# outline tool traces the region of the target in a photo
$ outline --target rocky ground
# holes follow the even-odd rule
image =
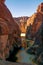
[[[0,60],[0,65],[32,65],[32,64],[20,63],[14,63],[10,62],[6,61],[8,62]]]

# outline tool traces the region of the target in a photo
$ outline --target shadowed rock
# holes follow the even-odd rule
[[[10,62],[6,61],[8,62],[4,61],[0,61],[0,64],[3,65],[35,65],[37,64],[33,64],[29,63],[30,64],[22,63],[14,63]]]
[[[33,49],[31,50],[33,51],[35,49],[34,54],[36,51],[36,55],[39,56],[43,51],[43,3],[42,3],[38,6],[37,11],[35,14],[33,14],[32,18],[31,16],[27,22],[28,24],[27,23],[28,28],[27,26],[26,38],[32,40],[34,40],[33,48],[35,45],[38,45],[38,47],[36,47]],[[31,26],[30,27],[30,25],[31,25]],[[29,42],[28,41],[28,43],[29,43]],[[30,47],[30,49],[31,49],[31,48]],[[42,59],[42,61],[43,61],[43,60]]]

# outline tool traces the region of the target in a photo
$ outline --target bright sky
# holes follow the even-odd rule
[[[42,1],[43,3],[43,0],[6,0],[6,2],[5,3],[11,12],[13,17],[26,16],[30,16],[35,12],[36,12],[37,7]]]

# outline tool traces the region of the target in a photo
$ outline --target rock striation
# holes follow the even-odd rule
[[[27,20],[29,17],[25,16],[21,17],[14,18],[14,19],[18,24],[20,28],[21,32],[21,33],[25,33],[26,32],[26,28]]]
[[[36,50],[33,52],[36,53],[37,57],[38,58],[43,53],[43,3],[42,3],[38,6],[37,11],[35,14],[33,14],[33,16],[29,18],[29,20],[27,21],[27,32],[26,32],[26,37],[27,39],[34,40],[34,43],[33,46],[38,45],[38,48],[36,47],[34,49]],[[41,59],[39,61],[41,63],[40,61]],[[35,40],[34,39],[35,39]],[[29,42],[28,42],[29,43]],[[42,59],[43,59],[43,58]],[[42,60],[43,61],[43,60]]]
[[[5,4],[5,0],[0,0],[0,59],[6,59],[9,55],[9,51],[12,50],[13,46],[14,48],[14,45],[20,46],[21,44],[21,40],[20,33],[21,33],[20,29],[18,25],[14,20],[9,10]]]
[[[40,34],[39,29],[43,30],[40,28],[42,27],[43,19],[43,12],[42,14],[43,11],[40,9],[43,9],[42,5],[43,7],[43,3],[42,3],[38,6],[37,11],[37,12],[32,15],[27,21],[27,28],[31,27],[30,32],[29,30],[31,37],[33,37],[37,36],[38,31]],[[39,6],[40,6],[40,7],[39,8]],[[28,30],[27,29],[27,31],[28,31]],[[27,32],[26,31],[26,33],[27,33]]]

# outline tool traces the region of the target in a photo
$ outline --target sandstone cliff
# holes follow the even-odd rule
[[[15,22],[9,10],[5,4],[4,5],[5,0],[0,0],[0,59],[7,59],[5,58],[9,56],[9,51],[13,48],[16,43],[18,47],[19,44],[20,46],[21,40],[20,33],[21,33],[20,29],[17,23],[18,22]]]
[[[39,7],[38,5],[39,10],[41,11],[38,11],[30,17],[27,21],[27,25],[26,25],[28,28],[29,29],[29,27],[31,27],[30,31],[29,31],[31,36],[32,37],[33,37],[37,36],[37,32],[41,33],[39,31],[40,27],[41,29],[42,24],[43,20],[42,22],[43,15],[41,9],[39,9],[41,8],[42,4],[40,6],[40,8]],[[43,7],[42,6],[42,8],[43,8]],[[28,31],[28,30],[27,30],[27,31]]]
[[[38,61],[39,65],[41,65],[42,64],[43,65],[43,57],[42,58],[43,52],[43,3],[42,3],[38,6],[37,11],[37,12],[31,17],[30,18],[27,22],[27,24],[28,22],[27,27],[28,25],[26,35],[26,39],[33,40],[34,40],[34,44],[33,45],[34,49],[32,49],[31,53],[33,50],[36,55],[36,60],[34,61]],[[38,44],[38,48],[37,46]],[[29,45],[29,42],[28,43]],[[35,46],[35,47],[34,48],[34,46]]]
[[[26,28],[27,20],[29,17],[25,16],[21,17],[14,18],[14,19],[18,24],[20,28],[21,32],[25,33],[26,32]]]

